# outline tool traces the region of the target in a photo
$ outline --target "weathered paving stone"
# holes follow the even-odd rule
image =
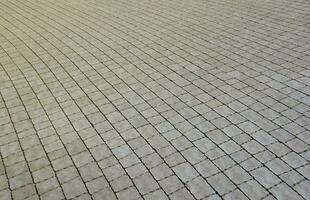
[[[310,186],[309,180],[304,180],[306,181],[303,181],[295,186],[294,187],[294,188],[300,195],[306,199],[308,199],[310,196],[309,191],[308,193]]]
[[[258,182],[254,180],[251,180],[247,182],[240,185],[240,187],[241,191],[251,199],[260,199],[264,197],[268,194],[268,191],[261,186]]]
[[[210,195],[210,194],[214,193],[214,191],[208,183],[201,177],[198,177],[194,179],[187,183],[187,186],[189,190],[197,199],[201,199],[205,197]]]
[[[179,190],[174,193],[170,195],[170,199],[172,200],[183,199],[191,200],[195,199],[187,189],[183,188],[184,189]]]
[[[225,175],[221,174],[217,174],[207,179],[208,181],[215,189],[221,195],[223,195],[231,191],[236,187]]]
[[[173,170],[176,174],[183,182],[187,182],[196,177],[199,175],[195,169],[196,168],[194,168],[188,163],[183,163],[179,165],[172,168]]]
[[[138,177],[136,177],[133,181],[135,185],[136,185],[138,189],[142,194],[146,194],[159,188],[158,184],[150,174],[147,173],[142,175]]]
[[[159,183],[160,185],[167,194],[170,194],[183,187],[183,185],[181,181],[175,176],[173,176],[175,175],[171,176],[159,181]]]
[[[148,194],[148,195],[145,196],[145,199],[150,200],[154,200],[158,199],[167,200],[169,199],[167,195],[161,190],[157,190],[153,192]]]
[[[284,183],[282,183],[271,189],[271,193],[278,199],[303,199],[302,196],[301,196],[297,193],[291,188]]]
[[[78,199],[120,199],[174,199],[178,200],[203,199],[309,199],[310,159],[310,72],[309,68],[310,56],[308,11],[310,6],[306,0],[282,1],[229,0],[217,1],[164,0],[160,1],[132,0],[107,1],[59,0],[14,0],[8,1],[0,0],[0,199]]]
[[[229,193],[226,195],[224,197],[225,200],[229,200],[230,198],[230,200],[237,199],[241,199],[239,200],[245,199],[243,200],[248,199],[240,190],[237,189],[235,190],[230,193]]]
[[[264,167],[263,167],[256,169],[251,172],[251,173],[258,182],[264,186],[264,187],[269,188],[275,185],[280,182],[280,179],[275,176],[270,170]]]
[[[86,192],[86,189],[84,185],[83,184],[82,180],[78,177],[68,182],[63,184],[62,186],[64,190],[64,195],[65,193],[66,198],[73,198],[78,196]]]

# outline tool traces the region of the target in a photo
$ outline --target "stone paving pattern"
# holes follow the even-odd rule
[[[127,200],[142,199],[153,200],[229,199],[233,200],[254,199],[310,199],[310,1],[304,0],[82,0],[0,0],[0,199],[29,199],[56,200],[60,199]]]

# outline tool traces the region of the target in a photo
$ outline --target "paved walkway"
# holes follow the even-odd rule
[[[306,0],[0,0],[0,200],[32,199],[53,200],[64,199],[123,200],[146,199],[162,200],[221,199],[241,200],[246,199],[310,199],[310,2]]]

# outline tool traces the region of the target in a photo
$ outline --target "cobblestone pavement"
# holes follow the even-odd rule
[[[229,199],[233,200],[254,199],[310,199],[310,0],[78,0],[0,0],[0,199],[29,199],[56,200],[61,199],[126,200],[143,199],[152,200]]]

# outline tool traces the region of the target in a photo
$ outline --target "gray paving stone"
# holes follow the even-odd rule
[[[13,189],[15,189],[29,184],[32,183],[31,176],[29,173],[23,173],[21,174],[20,174],[10,179],[9,180],[10,187]]]
[[[6,176],[7,174],[8,178],[14,177],[20,174],[24,173],[28,171],[27,163],[24,161],[20,161],[22,162],[15,163],[9,167],[6,171]],[[3,165],[2,169],[3,167],[3,173],[1,174],[5,174],[5,168]]]
[[[157,190],[153,192],[146,195],[145,196],[144,198],[148,200],[156,200],[158,199],[167,200],[169,199],[167,195],[161,190]]]
[[[112,152],[117,159],[120,159],[127,156],[132,153],[132,151],[128,145],[123,145],[118,147],[117,147],[113,149],[112,148]]]
[[[309,149],[309,145],[308,145],[302,141],[296,138],[296,139],[291,140],[287,142],[286,143],[287,146],[291,148],[291,149],[297,153],[300,153],[304,151]]]
[[[286,146],[281,143],[277,143],[279,142],[275,143],[274,143],[268,146],[267,148],[273,153],[278,156],[283,156],[290,152],[290,149]]]
[[[310,185],[309,180],[304,180],[306,181],[303,181],[295,186],[294,187],[294,188],[300,195],[306,199],[309,199],[310,197],[310,195],[308,191],[309,191]]]
[[[249,199],[239,190],[237,189],[235,190],[230,193],[229,193],[226,195],[224,197],[225,200],[229,200],[238,199],[242,200]]]
[[[198,176],[198,174],[196,170],[191,165],[187,163],[183,163],[181,164],[176,166],[172,168],[173,170],[180,179],[184,182],[190,181],[192,179]]]
[[[306,165],[298,169],[297,171],[304,175],[305,177],[309,179],[310,177],[310,173],[309,175],[310,169],[310,165],[308,165],[310,164]]]
[[[214,160],[219,158],[220,157],[225,155],[225,152],[223,151],[218,147],[215,148],[205,153],[207,157],[211,160]]]
[[[56,188],[56,189],[49,191],[40,196],[43,199],[51,200],[54,199],[63,199],[64,197],[64,196],[60,188]]]
[[[231,154],[237,151],[241,150],[241,147],[233,141],[231,140],[230,140],[226,142],[220,145],[219,145],[221,149],[223,149],[224,152],[228,154]]]
[[[115,192],[117,192],[125,189],[133,185],[133,184],[131,180],[127,175],[124,175],[110,182],[111,186]]]
[[[142,194],[146,194],[159,188],[159,186],[152,176],[148,173],[142,175],[138,177],[137,177],[134,179],[133,180],[134,183],[138,189]]]
[[[182,136],[172,141],[172,145],[178,150],[180,151],[188,148],[192,146],[192,145],[189,140],[184,137],[183,138]]]
[[[218,174],[213,176],[212,176],[207,179],[207,180],[214,189],[221,195],[223,195],[232,191],[237,187],[224,175],[222,174]]]
[[[171,167],[175,166],[182,163],[186,161],[184,157],[183,157],[181,153],[177,152],[172,154],[171,154],[165,158],[165,162]]]
[[[271,171],[277,175],[282,174],[291,170],[291,169],[286,163],[281,160],[277,158],[274,159],[270,161],[271,162],[266,163],[266,165]]]
[[[254,180],[251,180],[247,182],[240,185],[240,189],[251,199],[260,199],[264,197],[268,194],[268,191],[263,188],[258,182]]]
[[[195,164],[202,161],[206,158],[204,154],[203,154],[196,148],[190,148],[188,149],[187,149],[181,152],[181,153],[187,161],[191,163],[191,164]]]
[[[219,158],[215,160],[214,159],[214,163],[219,169],[224,170],[229,168],[235,165],[236,163],[228,156],[223,156]]]
[[[93,160],[93,158],[92,158],[90,153],[85,151],[83,152],[78,154],[72,157],[73,161],[77,167],[78,167],[91,163]]]
[[[14,199],[18,199],[18,200],[30,198],[30,199],[35,198],[36,194],[35,196],[35,187],[32,185],[30,184],[12,191],[12,198]]]
[[[162,164],[161,164],[157,166],[150,170],[150,171],[156,180],[160,180],[169,176],[173,174],[172,170],[164,163]]]
[[[4,190],[1,190],[0,193],[0,197],[3,199],[11,199],[12,198],[11,193],[8,189]]]
[[[52,177],[52,178],[42,181],[41,182],[37,184],[37,188],[38,192],[40,195],[45,193],[56,188],[60,186],[56,178],[57,177]]]
[[[186,184],[189,190],[197,199],[201,199],[205,197],[210,195],[210,194],[214,193],[214,191],[208,183],[201,177],[198,177],[190,181]]]
[[[104,177],[101,177],[94,179],[86,183],[86,186],[91,194],[95,193],[101,190],[106,187],[108,187],[108,183],[106,179]]]
[[[147,172],[147,170],[145,166],[141,163],[139,163],[137,164],[127,168],[126,170],[130,177],[133,178],[143,174],[146,172]]]
[[[230,125],[230,126],[223,128],[223,132],[227,135],[231,137],[241,134],[242,132],[238,127],[234,125]]]
[[[154,153],[149,155],[148,155],[142,158],[143,163],[150,169],[162,163],[163,163],[163,159],[156,153]]]
[[[281,179],[287,184],[291,186],[299,182],[305,178],[296,171],[290,171],[281,175],[280,176]]]
[[[278,199],[303,199],[300,195],[293,190],[289,186],[284,183],[282,183],[276,186],[271,189],[271,193]]]
[[[79,177],[76,178],[70,181],[65,183],[62,185],[66,198],[73,198],[78,196],[86,192],[86,189],[82,181]]]
[[[260,144],[254,140],[252,140],[242,145],[249,153],[254,154],[255,154],[264,150],[264,147]]]
[[[244,0],[223,2],[208,0],[202,1],[176,0],[151,1],[123,0],[115,1],[99,0],[95,1],[23,0],[1,1],[0,20],[0,199],[211,199],[308,199],[310,148],[309,132],[310,128],[310,114],[309,27],[306,20],[309,7],[307,0],[289,1],[264,1]]]
[[[101,190],[97,192],[92,195],[93,199],[99,200],[101,199],[108,200],[112,199],[111,200],[117,199],[115,194],[114,193],[111,188],[107,187],[103,189],[101,189]],[[135,195],[132,192],[133,196]]]
[[[34,172],[33,173],[33,177],[35,183],[40,182],[44,180],[48,179],[55,176],[53,169],[49,166],[47,167],[45,167],[38,170]]]
[[[180,180],[174,175],[172,176],[171,176],[159,181],[159,183],[160,185],[167,194],[170,194],[174,192],[183,187],[184,187],[184,186]]]
[[[258,182],[267,188],[269,188],[275,185],[280,182],[280,179],[275,176],[270,170],[264,167],[262,167],[257,169],[256,169],[251,172],[251,173]]]
[[[91,162],[93,163],[90,163],[81,167],[78,169],[81,177],[83,180],[84,181],[86,182],[99,177],[102,176],[102,173],[100,169],[95,162]]]
[[[180,190],[179,190],[174,193],[170,195],[170,199],[173,200],[182,199],[191,200],[195,199],[190,193],[189,191],[184,188]]]
[[[237,185],[249,180],[250,178],[251,180],[251,176],[243,169],[239,166],[235,166],[225,171],[225,173],[236,185],[237,183]]]
[[[276,142],[276,139],[275,139],[267,133],[264,131],[259,131],[255,133],[254,132],[253,137],[254,139],[263,145],[266,145]]]

